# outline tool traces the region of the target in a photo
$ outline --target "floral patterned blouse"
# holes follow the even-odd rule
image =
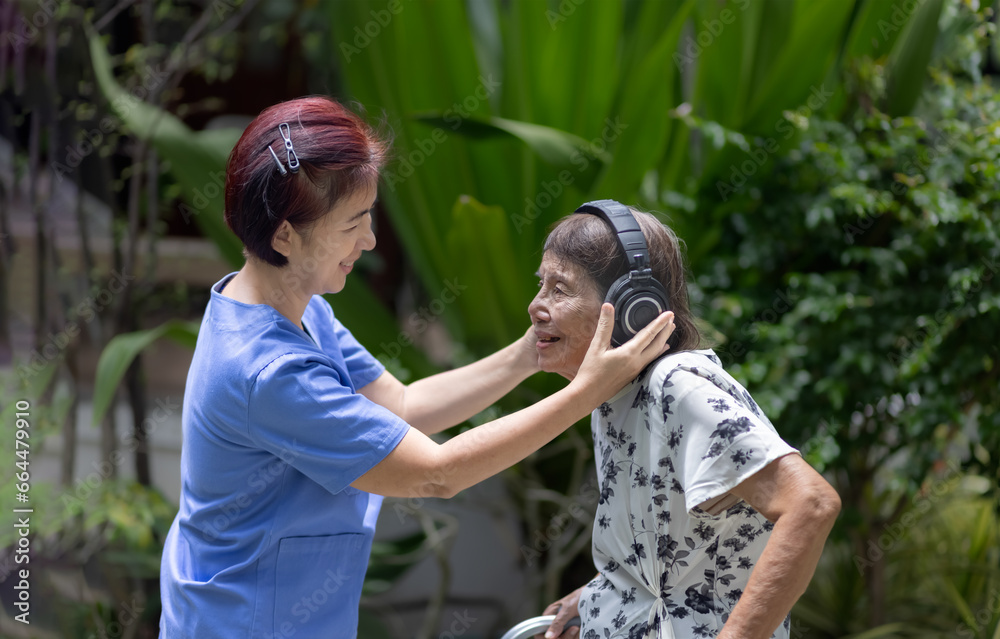
[[[600,494],[593,534],[593,556],[599,575],[585,586],[579,604],[583,639],[639,638],[684,639],[715,637],[738,601],[774,525],[746,503],[727,492],[775,460],[796,450],[783,441],[746,390],[723,369],[719,360],[710,349],[665,356],[592,414],[592,426]],[[788,618],[773,634],[774,639],[789,638]]]

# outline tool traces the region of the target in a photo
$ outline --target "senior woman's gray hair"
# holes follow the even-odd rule
[[[561,261],[579,266],[593,281],[602,299],[606,296],[611,284],[619,277],[627,273],[629,269],[625,254],[609,225],[595,215],[572,214],[556,222],[545,242],[544,250]],[[672,353],[698,349],[701,344],[701,338],[689,306],[681,243],[674,232],[652,215],[630,208],[642,231],[648,246],[652,273],[666,289],[674,316],[675,329],[668,341]]]

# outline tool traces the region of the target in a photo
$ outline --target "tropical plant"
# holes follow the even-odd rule
[[[876,626],[870,622],[871,595],[863,572],[858,570],[859,556],[850,541],[841,539],[830,542],[810,587],[793,612],[793,635],[835,639],[956,639],[995,639],[1000,631],[1000,521],[992,494],[995,485],[982,477],[970,476],[949,467],[936,475],[904,510],[900,520],[884,529],[870,547],[885,557],[887,589],[881,603],[884,619]]]
[[[328,15],[327,59],[337,59],[328,83],[343,81],[349,95],[388,119],[396,135],[396,161],[388,168],[380,194],[426,299],[449,282],[464,288],[442,315],[458,348],[452,362],[459,363],[493,350],[521,335],[546,226],[588,199],[612,197],[672,213],[672,223],[687,241],[694,272],[714,273],[728,224],[739,224],[743,207],[760,205],[759,191],[748,203],[732,196],[773,169],[775,160],[800,141],[800,124],[816,111],[851,113],[861,98],[891,114],[906,115],[920,96],[943,0],[900,3],[834,0],[775,2],[735,2],[447,3],[423,2],[330,2],[320,6]],[[154,105],[120,100],[100,39],[90,36],[90,51],[104,94],[135,136],[156,148],[169,163],[187,201],[187,212],[237,265],[239,257],[222,229],[220,198],[205,197],[202,188],[219,170],[237,132],[194,132]],[[378,348],[399,331],[397,321],[355,280],[331,304],[365,344],[403,378],[433,370],[416,348]],[[584,434],[572,432],[543,469],[529,463],[510,476],[535,479],[511,483],[530,530],[544,530],[556,506],[525,489],[537,481],[576,494],[590,453]],[[557,594],[560,574],[582,545],[554,543],[538,564],[544,600]],[[884,86],[877,96],[848,90],[841,78],[874,57]],[[545,378],[500,405],[512,409],[551,390],[560,382]],[[755,297],[721,296],[736,308],[755,304]],[[724,333],[733,326],[713,314]],[[557,477],[572,477],[569,489]],[[586,539],[585,526],[573,533]],[[115,386],[111,376],[100,383]]]
[[[450,324],[457,339],[479,354],[514,338],[532,294],[541,243],[548,225],[586,200],[609,197],[672,212],[671,223],[687,241],[693,272],[714,272],[727,220],[739,218],[744,202],[727,201],[757,174],[768,173],[775,160],[799,141],[799,122],[815,112],[851,112],[857,98],[840,80],[851,68],[877,56],[886,85],[874,104],[902,115],[912,109],[922,89],[942,2],[910,3],[905,10],[885,2],[750,2],[531,4],[409,5],[390,15],[376,2],[331,4],[334,49],[343,57],[342,73],[350,93],[371,109],[385,109],[397,134],[398,162],[389,169],[382,195],[425,287],[431,291],[442,279],[464,276],[471,286],[458,302]],[[555,596],[568,558],[550,550],[545,553],[543,600]],[[541,515],[526,525],[529,532],[543,530],[556,505],[536,508],[527,492],[515,489],[523,512]],[[550,463],[545,483],[559,487],[574,462]],[[580,544],[552,545],[575,552]],[[565,492],[576,495],[578,481]]]

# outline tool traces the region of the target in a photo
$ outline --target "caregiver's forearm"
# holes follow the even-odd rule
[[[402,419],[426,434],[432,434],[463,422],[487,408],[512,390],[525,379],[537,371],[537,356],[533,361],[525,355],[525,349],[520,340],[495,353],[471,364],[422,379],[406,386],[401,402]]]

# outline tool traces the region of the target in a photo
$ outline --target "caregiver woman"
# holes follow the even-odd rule
[[[663,313],[628,347],[610,349],[610,304],[603,311],[599,330],[577,379],[562,390],[532,406],[437,444],[427,436],[474,416],[539,368],[530,335],[479,362],[407,385],[400,383],[352,337],[320,295],[339,292],[361,253],[375,247],[371,214],[385,146],[358,117],[330,99],[313,96],[268,107],[249,125],[229,157],[224,204],[227,224],[244,244],[247,264],[212,287],[186,384],[183,407],[182,487],[179,511],[167,537],[163,554],[161,638],[355,637],[360,594],[382,496],[450,496],[518,462],[583,417],[634,377],[643,365],[664,352],[671,327],[671,314]]]
[[[646,241],[652,275],[664,285],[677,327],[669,339],[671,350],[592,414],[592,430],[600,491],[591,548],[598,573],[588,584],[544,610],[558,616],[545,635],[591,639],[760,639],[789,637],[788,612],[809,583],[840,505],[838,494],[778,434],[746,390],[724,370],[712,350],[698,350],[700,338],[688,303],[681,251],[675,234],[649,214],[633,212]],[[580,365],[597,328],[602,302],[614,279],[629,272],[625,254],[604,218],[581,212],[561,220],[548,236],[539,271],[541,288],[528,308],[539,343],[540,368],[576,380],[584,371]],[[594,202],[616,215],[629,215],[623,204],[608,201]],[[583,627],[563,628],[567,620],[579,614]]]

